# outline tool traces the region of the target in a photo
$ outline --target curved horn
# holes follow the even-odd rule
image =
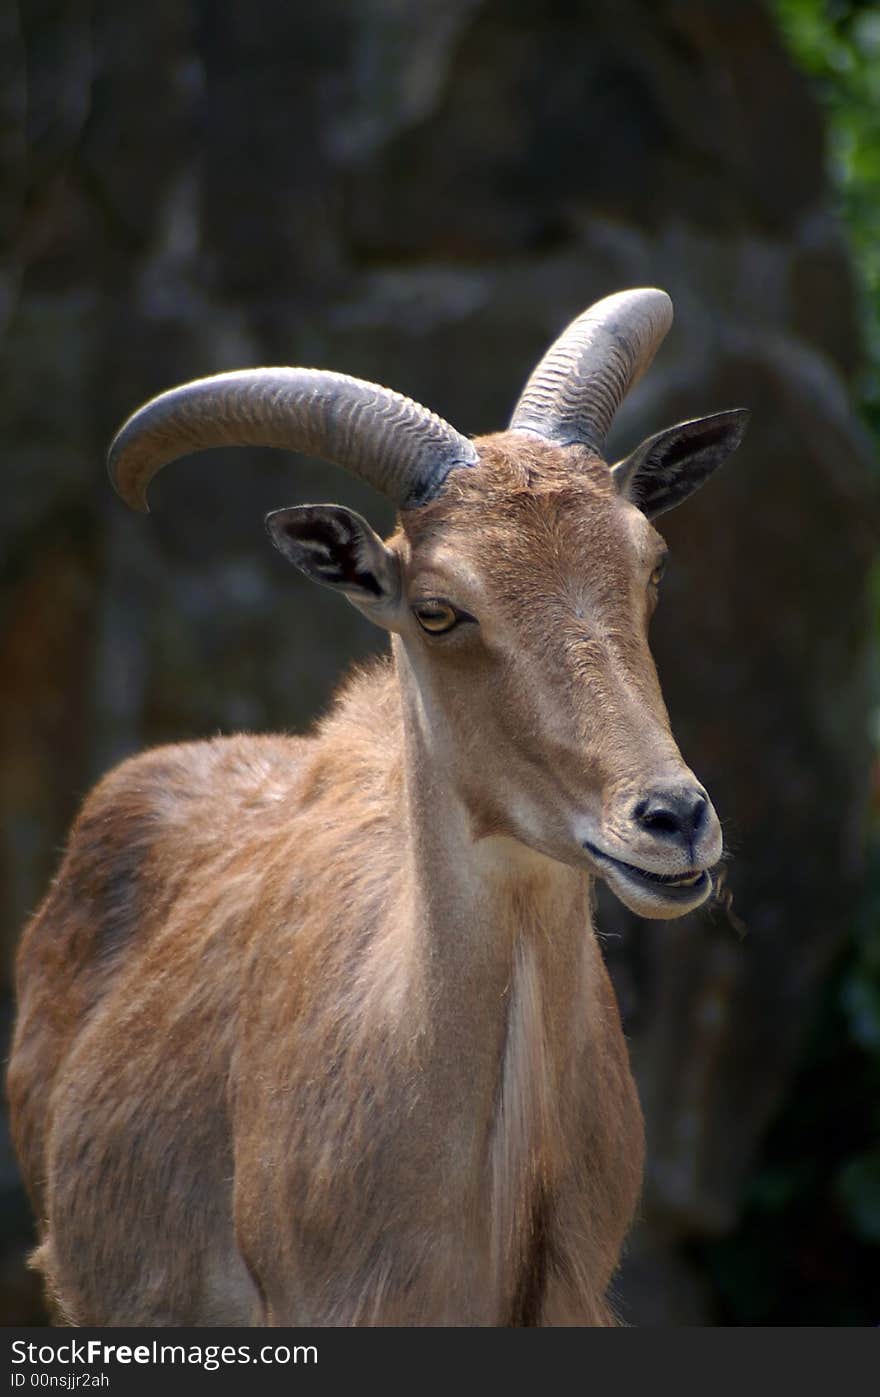
[[[118,432],[109,449],[108,468],[114,488],[132,508],[147,512],[147,489],[156,472],[177,457],[213,447],[232,445],[257,445],[284,448],[323,457],[359,475],[403,508],[422,504],[435,495],[452,467],[474,464],[478,458],[472,443],[432,412],[400,394],[350,376],[320,370],[280,367],[225,373],[188,383],[158,396],[135,412]]]
[[[625,394],[647,368],[672,323],[672,303],[665,291],[648,288],[621,292],[602,299],[576,318],[552,345],[530,377],[513,413],[509,429],[530,432],[561,445],[577,443],[589,446],[601,454],[610,424]]]

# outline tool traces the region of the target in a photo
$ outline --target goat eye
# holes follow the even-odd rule
[[[656,565],[650,575],[650,582],[654,587],[658,586],[666,570],[666,558],[664,557]]]
[[[431,634],[439,634],[450,631],[459,621],[460,615],[450,603],[438,600],[433,600],[421,603],[417,603],[413,608],[413,612],[422,629]]]

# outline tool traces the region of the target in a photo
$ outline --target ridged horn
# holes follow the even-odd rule
[[[672,323],[672,302],[665,292],[651,287],[620,292],[600,300],[575,319],[552,345],[531,375],[513,413],[509,429],[533,433],[560,445],[584,444],[601,454],[606,436],[623,397],[649,365]]]
[[[452,467],[475,464],[478,456],[472,443],[434,413],[390,389],[342,374],[312,369],[281,367],[235,371],[197,380],[165,392],[144,405],[127,420],[111,443],[107,467],[115,489],[131,508],[147,512],[147,489],[155,474],[173,459],[208,448],[232,445],[270,446],[315,455],[345,467],[404,508],[421,504],[435,496]]]

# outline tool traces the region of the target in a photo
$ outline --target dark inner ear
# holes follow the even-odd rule
[[[649,438],[627,457],[612,468],[612,475],[621,494],[642,510],[648,518],[653,518],[678,504],[701,486],[741,443],[750,415],[746,409],[736,409],[679,424]]]
[[[310,561],[310,569],[323,574],[323,580],[344,588],[348,586],[367,591],[376,596],[381,595],[381,588],[374,574],[363,566],[358,556],[357,538],[348,521],[332,515],[323,515],[316,512],[310,520],[298,519],[283,521],[281,526],[292,545],[307,548]],[[323,553],[327,561],[321,561]]]
[[[648,452],[647,463],[664,464],[667,468],[679,465],[692,457],[697,449],[693,436],[683,433],[678,435],[673,427],[670,431],[669,437],[662,449],[655,456],[653,452]],[[729,431],[727,426],[720,425],[713,428],[711,426],[699,434],[699,450],[711,450],[727,442]]]
[[[315,581],[342,590],[352,598],[390,600],[397,592],[397,571],[394,556],[360,515],[339,505],[297,507],[275,511],[266,517],[266,526],[274,544],[291,562]]]

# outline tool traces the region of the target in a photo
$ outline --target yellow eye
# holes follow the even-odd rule
[[[665,557],[658,562],[650,575],[650,582],[654,587],[658,586],[666,570],[666,559]]]
[[[451,604],[437,599],[416,604],[413,608],[414,613],[422,629],[431,634],[440,634],[451,630],[457,623],[459,619],[459,614]]]

